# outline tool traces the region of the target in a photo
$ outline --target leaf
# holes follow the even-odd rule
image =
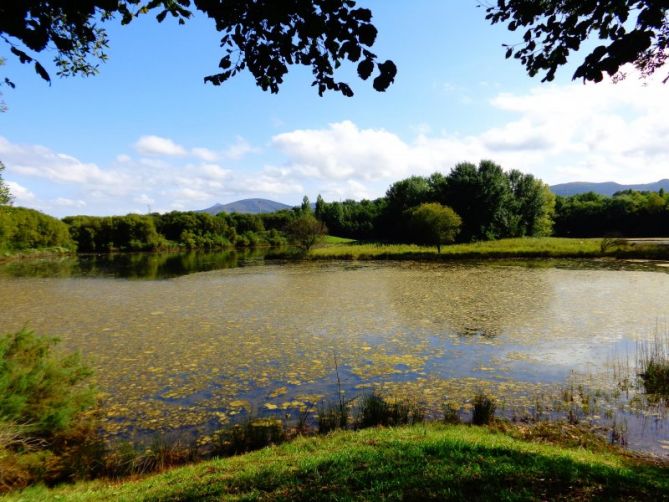
[[[35,70],[40,76],[43,79],[50,83],[51,81],[50,77],[48,73],[41,64],[37,61],[36,60],[34,64]]]
[[[380,92],[384,92],[394,81],[397,71],[395,64],[389,60],[377,65],[380,72],[380,75],[375,78],[373,84],[374,89]]]
[[[374,62],[370,59],[365,59],[359,63],[357,68],[357,72],[359,76],[362,80],[367,80],[370,76],[374,68]]]

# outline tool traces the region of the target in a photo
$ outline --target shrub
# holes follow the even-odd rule
[[[94,388],[86,382],[92,371],[83,364],[78,354],[63,356],[52,353],[57,342],[56,338],[38,337],[26,329],[0,337],[0,490],[22,487],[37,481],[51,482],[81,477],[88,477],[97,471],[103,455],[104,446],[98,436],[95,418],[86,412],[95,402]]]
[[[4,420],[26,425],[31,434],[41,437],[48,438],[57,432],[68,428],[77,414],[90,407],[94,402],[94,388],[84,383],[93,372],[83,364],[78,353],[62,357],[52,354],[52,348],[59,341],[55,338],[39,337],[32,332],[24,329],[16,333],[6,335],[0,338],[0,416]]]
[[[318,432],[322,434],[326,434],[334,430],[346,428],[349,422],[349,411],[348,404],[342,401],[340,402],[322,402],[319,406],[317,412],[317,416]]]
[[[474,408],[473,406],[472,424],[477,425],[489,425],[494,419],[496,408],[496,404],[493,398],[488,396],[482,392],[479,392],[475,397],[473,402]]]
[[[387,400],[375,393],[371,393],[362,397],[359,404],[356,426],[362,428],[377,426],[395,426],[413,424],[423,422],[425,415],[424,409],[414,401],[398,400]]]

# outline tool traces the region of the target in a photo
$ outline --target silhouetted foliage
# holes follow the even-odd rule
[[[552,81],[558,68],[566,64],[571,53],[579,50],[585,42],[596,38],[601,42],[588,52],[572,77],[600,83],[605,73],[615,76],[625,64],[632,63],[645,75],[649,75],[666,63],[669,46],[669,4],[662,0],[624,0],[612,2],[597,0],[564,0],[550,1],[498,0],[495,4],[486,8],[486,18],[493,23],[505,23],[511,31],[524,30],[521,43],[507,46],[506,57],[518,59],[525,67],[530,77],[542,73],[544,81]]]
[[[373,87],[378,91],[385,91],[394,80],[396,68],[392,61],[377,62],[377,56],[369,50],[376,40],[377,30],[371,22],[371,10],[357,7],[353,0],[283,0],[279,2],[268,0],[227,0],[221,3],[202,0],[79,0],[75,2],[67,0],[4,1],[0,6],[0,37],[21,62],[32,64],[41,78],[50,81],[50,75],[37,58],[38,53],[53,52],[59,76],[97,74],[100,62],[105,62],[108,39],[103,23],[118,16],[124,26],[140,15],[155,13],[158,22],[162,22],[169,14],[184,25],[196,10],[214,21],[215,29],[221,34],[220,45],[223,53],[215,73],[204,78],[205,82],[219,85],[243,70],[248,70],[260,88],[276,93],[291,65],[302,65],[310,68],[314,77],[313,84],[321,95],[328,89],[350,96],[354,93],[348,84],[334,79],[335,70],[345,61],[356,63],[358,76],[365,81],[374,73]]]

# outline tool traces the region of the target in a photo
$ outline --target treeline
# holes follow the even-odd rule
[[[188,249],[220,249],[285,245],[287,241],[284,235],[277,229],[276,220],[289,220],[294,214],[288,210],[286,215],[274,215],[268,218],[264,215],[220,213],[214,216],[207,213],[174,211],[169,213],[144,215],[133,214],[108,217],[76,216],[63,218],[79,252],[142,251],[165,249],[176,247]],[[268,226],[264,225],[267,218]]]
[[[358,202],[352,200],[328,203],[319,198],[316,204],[315,215],[323,221],[332,234],[356,239],[395,242],[415,242],[415,209],[429,202],[452,208],[462,220],[457,240],[462,241],[483,240],[527,236],[544,236],[551,235],[555,205],[555,197],[545,183],[531,175],[515,170],[506,172],[498,165],[491,161],[481,161],[478,166],[471,163],[460,163],[446,175],[437,172],[428,177],[414,176],[397,182],[390,186],[384,197],[372,201],[366,200]]]
[[[293,244],[307,251],[327,227],[329,234],[366,241],[427,243],[438,245],[456,240],[462,242],[529,236],[599,237],[612,236],[669,236],[669,193],[622,191],[610,197],[591,193],[565,197],[554,195],[545,183],[531,175],[515,170],[506,172],[492,161],[482,161],[477,165],[466,163],[457,164],[447,175],[437,172],[429,176],[413,176],[391,184],[384,197],[374,200],[325,202],[319,195],[313,212],[306,196],[301,206],[268,214],[211,214],[196,212],[176,212],[104,217],[74,216],[59,220],[34,210],[0,204],[0,251],[52,247],[75,248],[80,252],[145,251],[174,248],[191,249],[211,249],[248,248]]]
[[[73,249],[75,245],[70,235],[68,227],[64,222],[33,209],[0,205],[0,251],[11,251],[32,249],[62,247],[68,249]]]
[[[557,197],[554,231],[556,236],[573,237],[617,236],[636,237],[669,236],[669,195],[662,190],[658,192],[644,192],[625,190],[610,196],[604,196],[592,192],[566,197]]]

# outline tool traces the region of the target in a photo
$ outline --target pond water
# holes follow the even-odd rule
[[[346,396],[353,397],[374,388],[389,395],[410,396],[423,402],[436,417],[444,402],[454,403],[466,415],[475,392],[483,391],[497,396],[500,413],[510,417],[571,416],[614,426],[630,447],[666,455],[669,450],[669,426],[662,399],[647,399],[635,390],[620,385],[622,362],[634,362],[636,344],[667,332],[669,316],[669,276],[667,268],[644,263],[626,264],[592,261],[507,261],[426,263],[404,262],[333,262],[281,263],[264,260],[262,255],[195,254],[187,255],[131,255],[14,262],[0,266],[0,327],[4,333],[27,326],[36,332],[61,337],[63,350],[79,349],[94,368],[102,396],[106,432],[113,436],[179,428],[198,432],[205,440],[214,429],[248,414],[292,416],[305,409],[315,412],[319,402],[337,397],[337,368]]]

